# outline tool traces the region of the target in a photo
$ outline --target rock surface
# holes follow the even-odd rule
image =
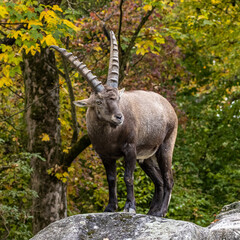
[[[44,240],[48,239],[55,240],[86,240],[90,239],[103,240],[152,240],[154,239],[165,240],[240,240],[240,201],[232,204],[225,206],[217,217],[214,223],[205,228],[189,222],[156,217],[138,214],[124,213],[104,213],[84,214],[72,216],[55,222],[45,228],[32,238],[32,240]]]
[[[236,240],[240,240],[240,202],[236,202],[229,205],[224,206],[220,213],[216,217],[216,221],[207,228],[210,230],[209,236],[209,239],[217,240],[220,239],[232,240],[232,239]]]

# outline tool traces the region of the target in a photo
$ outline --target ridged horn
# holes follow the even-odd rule
[[[79,61],[76,56],[72,56],[74,55],[70,52],[67,52],[67,50],[63,48],[59,48],[58,46],[53,45],[49,47],[52,48],[56,50],[71,63],[74,68],[85,78],[91,87],[93,91],[97,92],[101,92],[104,90],[104,86],[102,84],[97,78],[96,76],[92,74],[91,70],[88,69],[84,63]]]
[[[109,67],[107,81],[107,85],[116,88],[118,88],[119,72],[119,63],[118,50],[118,46],[117,41],[115,37],[115,35],[113,31],[110,31],[110,39],[111,43],[110,56]]]

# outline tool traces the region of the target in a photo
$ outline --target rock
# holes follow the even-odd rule
[[[55,240],[86,240],[90,239],[103,240],[151,240],[155,239],[166,240],[224,240],[235,240],[240,239],[240,202],[237,202],[224,207],[213,224],[206,228],[197,225],[189,222],[169,219],[139,214],[125,213],[104,213],[84,214],[72,216],[55,222],[45,228],[32,238],[32,240],[44,240],[48,239]]]
[[[224,206],[219,214],[217,215],[216,219],[213,224],[212,224],[208,227],[210,231],[209,238],[210,239],[216,240],[220,239],[239,240],[240,238],[240,202],[236,202],[229,205]]]
[[[73,240],[98,239],[113,240],[148,239],[159,239],[159,235],[163,239],[204,239],[201,237],[206,236],[206,230],[192,223],[143,215],[139,214],[123,213],[98,213],[94,214],[85,214],[72,216],[51,224],[35,236],[32,240],[58,239]]]

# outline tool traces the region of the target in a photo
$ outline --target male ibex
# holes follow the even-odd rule
[[[167,212],[173,185],[173,177],[171,167],[173,151],[177,132],[178,121],[174,110],[170,103],[163,97],[157,93],[144,91],[130,91],[118,90],[119,65],[118,56],[118,45],[114,34],[111,30],[110,34],[111,44],[109,71],[106,86],[102,85],[86,66],[70,53],[56,46],[51,46],[61,53],[86,79],[91,86],[93,91],[89,99],[74,102],[78,107],[88,107],[86,118],[88,134],[94,148],[101,158],[106,170],[108,184],[109,186],[109,202],[105,210],[107,212],[112,212],[116,210],[118,205],[117,201],[116,174],[116,160],[124,156],[125,170],[124,179],[127,189],[127,200],[123,211],[134,212],[136,211],[133,183],[133,174],[137,160],[142,168],[152,180],[155,186],[155,193],[148,214],[158,216],[165,216]]]

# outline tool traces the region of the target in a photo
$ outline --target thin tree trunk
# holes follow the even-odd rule
[[[23,56],[23,73],[25,85],[26,106],[32,105],[27,110],[26,115],[26,119],[28,139],[28,152],[39,153],[47,160],[43,161],[37,158],[33,158],[31,162],[33,170],[32,178],[31,179],[32,189],[36,191],[39,196],[33,200],[33,233],[36,233],[54,221],[58,220],[67,216],[66,185],[55,177],[48,174],[47,170],[51,168],[55,168],[60,165],[61,153],[61,147],[60,124],[58,120],[59,114],[59,87],[57,70],[52,68],[50,66],[55,66],[55,60],[54,53],[46,49],[41,49],[41,53],[37,53],[34,57],[30,54]],[[49,141],[42,141],[43,134],[47,134],[49,137]]]

